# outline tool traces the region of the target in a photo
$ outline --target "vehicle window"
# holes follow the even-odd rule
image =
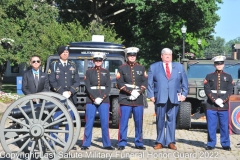
[[[215,68],[213,64],[195,64],[197,65],[188,66],[188,70],[187,74],[188,78],[200,78],[204,79],[206,76],[208,74],[215,71]],[[231,75],[233,79],[240,79],[240,64],[235,65],[229,64],[225,64],[224,71],[225,72]]]
[[[240,79],[240,64],[235,65],[229,64],[225,64],[224,71],[232,76],[233,79]]]
[[[102,68],[106,68],[105,69],[109,70],[109,71],[111,75],[115,74],[116,71],[121,64],[122,66],[122,61],[120,60],[105,60],[104,62],[103,60]],[[88,63],[88,68],[90,68],[94,67],[94,64],[92,60],[88,60],[87,65]]]
[[[78,74],[80,75],[84,75],[84,60],[72,59],[68,59],[75,63],[78,69]],[[50,64],[54,61],[58,59],[51,59],[49,64]]]
[[[200,78],[204,79],[206,76],[208,74],[215,71],[215,66],[214,68],[213,64],[196,64],[194,65],[188,66],[188,70],[187,74],[188,78]]]

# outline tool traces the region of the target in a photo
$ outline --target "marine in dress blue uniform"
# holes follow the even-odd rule
[[[120,120],[118,138],[118,150],[124,150],[127,143],[127,138],[128,122],[130,114],[133,113],[133,115],[135,126],[135,138],[134,142],[136,147],[134,148],[144,150],[146,149],[143,144],[142,130],[143,120],[143,111],[144,107],[143,100],[144,97],[142,93],[146,90],[147,82],[147,75],[144,67],[136,62],[136,57],[139,49],[135,47],[130,47],[125,49],[125,51],[127,62],[118,68],[118,72],[116,76],[117,82],[117,86],[120,91],[119,96],[120,111],[119,114]]]
[[[68,60],[69,55],[68,46],[62,46],[58,48],[58,53],[60,57],[61,58],[57,60],[52,62],[48,71],[51,90],[62,95],[67,98],[75,104],[77,104],[77,99],[76,94],[79,89],[80,82],[80,78],[78,74],[78,70],[74,62]],[[58,111],[54,114],[53,118],[56,119],[61,113],[62,115],[62,111]],[[65,138],[66,143],[68,139],[68,135],[66,132],[65,137]],[[70,113],[72,119],[74,119],[74,115],[72,111]],[[57,129],[60,127],[56,125],[52,128]],[[50,133],[52,137],[56,138],[55,134]],[[66,130],[68,130],[68,123],[66,126]]]
[[[91,68],[86,71],[85,82],[86,89],[88,94],[85,114],[85,118],[86,122],[85,127],[83,141],[82,145],[81,150],[86,150],[90,148],[92,137],[92,131],[96,113],[98,111],[99,113],[102,132],[102,141],[104,149],[111,150],[116,150],[114,149],[116,148],[112,147],[110,138],[109,133],[109,95],[111,87],[111,81],[110,74],[108,70],[101,67],[102,63],[105,58],[105,53],[101,52],[93,52],[92,54],[95,67]]]
[[[233,80],[231,75],[226,73],[223,71],[224,65],[224,60],[227,58],[224,56],[217,56],[212,59],[214,61],[214,65],[216,69],[216,71],[207,75],[204,81],[204,89],[207,96],[208,97],[206,107],[207,129],[208,127],[208,138],[206,150],[211,150],[215,148],[216,142],[216,133],[218,121],[219,121],[220,135],[220,141],[221,145],[224,150],[231,150],[230,143],[228,123],[229,120],[228,103],[229,98],[232,93],[233,89]]]

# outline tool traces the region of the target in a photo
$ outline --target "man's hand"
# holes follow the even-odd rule
[[[97,97],[94,102],[94,104],[99,105],[102,103],[103,99],[98,97]]]
[[[40,99],[33,99],[33,102],[38,103],[36,104],[40,103]]]
[[[136,89],[132,90],[131,95],[131,96],[135,97],[136,100],[140,94],[138,91],[139,90],[134,90]]]
[[[186,100],[186,97],[183,95],[180,96],[180,101],[182,102]]]
[[[150,100],[151,101],[154,103],[155,103],[155,97],[151,97]]]
[[[69,98],[70,96],[69,91],[64,91],[62,95],[66,98]]]

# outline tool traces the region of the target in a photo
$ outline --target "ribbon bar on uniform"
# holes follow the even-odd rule
[[[93,86],[89,88],[93,89],[105,89],[107,87],[103,86]]]
[[[211,89],[212,93],[225,94],[226,92],[227,91],[219,90],[212,90]]]
[[[139,87],[135,85],[129,84],[125,84],[126,86],[131,88],[138,89],[139,89]]]

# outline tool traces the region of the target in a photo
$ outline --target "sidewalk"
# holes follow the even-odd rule
[[[68,153],[64,155],[66,160],[67,156],[73,158],[70,160],[81,159],[79,158],[88,159],[96,159],[100,160],[111,159],[115,159],[117,158],[123,160],[127,159],[136,160],[140,159],[147,160],[170,159],[172,160],[177,159],[223,159],[240,160],[240,148],[238,148],[237,144],[240,143],[240,135],[230,135],[232,151],[226,151],[221,148],[220,142],[220,136],[217,132],[217,144],[215,149],[210,151],[205,150],[207,138],[207,134],[206,123],[204,119],[192,120],[192,128],[189,130],[176,130],[176,145],[178,150],[174,151],[167,148],[164,148],[160,150],[154,150],[153,147],[156,137],[156,128],[154,112],[154,108],[153,104],[149,101],[149,107],[144,110],[143,136],[146,149],[145,151],[134,149],[134,137],[135,133],[134,128],[133,118],[129,119],[128,138],[128,144],[124,151],[107,151],[102,149],[101,134],[101,128],[99,124],[95,125],[93,131],[92,145],[89,150],[85,151],[81,151],[80,147],[82,143],[84,127],[81,128],[81,132],[78,140],[76,146],[78,150],[72,150]],[[113,146],[117,148],[118,129],[110,129],[109,131]],[[3,157],[4,151],[0,145],[0,151]],[[0,158],[0,160],[3,160],[4,158]]]

